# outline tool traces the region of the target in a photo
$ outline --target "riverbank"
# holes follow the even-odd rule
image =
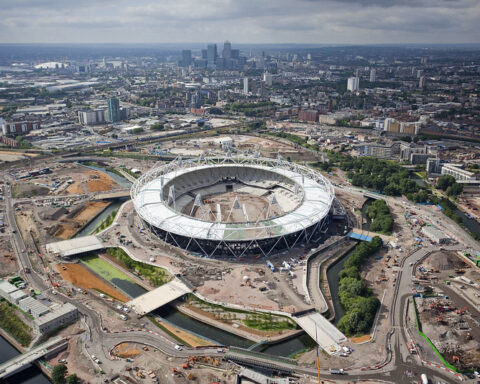
[[[45,366],[37,361],[34,361],[32,369],[38,370],[38,374],[35,380],[35,384],[49,383],[51,379],[51,371]],[[20,354],[25,352],[29,349],[22,347],[20,343],[19,343],[5,331],[0,328],[0,339],[2,339],[12,347]],[[10,356],[6,353],[0,348],[0,364],[11,359],[16,356]],[[20,373],[12,376],[16,380],[11,382],[23,382],[21,380],[19,381],[16,379]]]
[[[249,340],[258,343],[265,341],[272,341],[279,342],[293,337],[293,336],[302,334],[304,330],[285,330],[274,333],[251,329],[243,325],[236,327],[229,323],[217,320],[213,316],[213,315],[191,305],[184,303],[176,303],[174,306],[178,311],[186,315],[215,328],[218,328],[235,335]]]
[[[354,248],[357,243],[352,241],[352,242],[343,247],[335,253],[330,257],[323,261],[320,266],[320,270],[321,280],[320,289],[327,303],[329,315],[328,320],[331,321],[338,320],[335,315],[338,315],[338,305],[336,305],[332,296],[333,279],[329,270],[347,256],[350,251]],[[334,277],[337,278],[334,285],[338,288],[338,275]],[[336,300],[340,306],[338,296],[337,295]],[[339,289],[334,290],[337,292]],[[337,310],[334,308],[337,307]]]

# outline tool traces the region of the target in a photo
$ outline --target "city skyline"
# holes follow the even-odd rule
[[[200,3],[192,0],[168,1],[157,3],[150,0],[143,0],[134,3],[130,1],[105,1],[100,3],[90,0],[84,0],[76,2],[51,0],[17,2],[8,0],[3,3],[3,17],[0,21],[0,43],[177,43],[190,42],[194,43],[218,41],[220,35],[236,43],[260,44],[264,43],[331,44],[466,43],[480,43],[476,27],[480,18],[480,4],[473,0],[398,0],[389,2],[374,0],[332,0],[324,1],[300,0],[293,3],[286,0],[272,1],[218,2],[211,0]]]

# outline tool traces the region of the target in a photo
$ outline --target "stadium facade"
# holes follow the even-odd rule
[[[334,199],[334,190],[331,184],[324,176],[310,168],[278,159],[246,157],[202,157],[186,160],[180,158],[152,169],[137,180],[132,187],[131,194],[135,209],[146,228],[162,240],[177,247],[209,257],[218,256],[229,256],[240,257],[247,254],[256,254],[266,256],[272,253],[320,240],[327,230],[330,210]],[[263,209],[254,210],[241,204],[236,196],[253,196],[266,202]],[[230,206],[215,204],[215,196],[230,193],[233,197]]]

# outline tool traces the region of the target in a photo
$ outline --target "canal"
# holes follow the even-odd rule
[[[254,344],[254,342],[244,338],[207,324],[192,318],[182,313],[172,306],[168,305],[155,311],[153,314],[157,315],[174,325],[194,333],[205,338],[226,346],[233,346],[243,348],[247,348]],[[304,350],[314,347],[315,343],[308,335],[302,334],[301,336],[270,345],[258,345],[255,350],[274,355],[286,357]]]
[[[97,226],[113,212],[119,209],[123,203],[130,198],[121,198],[113,202],[98,215],[94,219],[78,232],[74,237],[79,237],[86,236],[90,234],[94,231]]]
[[[32,365],[19,373],[1,381],[2,383],[9,384],[49,384],[50,382],[46,376],[42,373],[40,369],[33,365]],[[7,342],[7,340],[0,336],[0,364],[13,358],[20,354],[16,349]]]

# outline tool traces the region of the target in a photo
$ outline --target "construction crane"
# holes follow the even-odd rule
[[[319,357],[319,351],[317,333],[317,329],[315,326],[315,331],[316,351],[316,360],[317,368],[318,380],[318,384],[321,384],[320,368]]]

